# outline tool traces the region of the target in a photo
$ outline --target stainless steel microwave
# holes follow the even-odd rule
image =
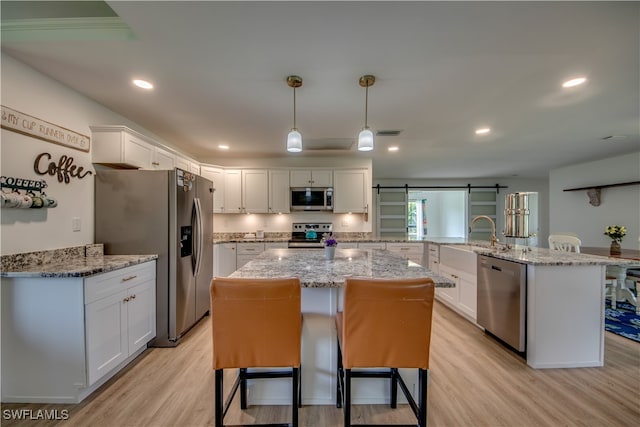
[[[309,187],[307,188],[291,188],[291,211],[333,211],[333,188],[315,188]]]

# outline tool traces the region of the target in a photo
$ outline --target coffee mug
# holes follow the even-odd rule
[[[32,199],[32,203],[30,207],[31,208],[42,208],[44,205],[44,201],[42,197],[36,196],[32,196],[31,199]]]
[[[2,204],[2,208],[12,208],[17,207],[19,202],[18,201],[17,197],[12,193],[2,193],[1,196]]]
[[[23,209],[28,208],[30,208],[32,204],[32,200],[31,196],[25,195],[20,195],[19,198],[19,203],[18,207]]]
[[[53,208],[57,206],[57,202],[54,198],[47,196],[42,196],[43,203],[43,207],[46,208]]]

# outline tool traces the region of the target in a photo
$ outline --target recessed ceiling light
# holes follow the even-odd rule
[[[219,149],[224,150],[228,150],[229,148],[229,146],[225,144],[219,144],[218,147]]]
[[[144,80],[136,79],[134,81],[133,79],[133,84],[141,88],[146,89],[148,90],[153,89],[154,85],[149,82]]]
[[[488,128],[480,128],[475,130],[475,134],[480,135],[482,135],[490,133],[491,129],[487,127]]]
[[[393,152],[395,152],[399,150],[399,147],[397,146],[390,146],[389,148],[388,146],[388,151]]]
[[[587,79],[584,77],[579,77],[577,78],[571,79],[564,82],[563,81],[562,87],[567,88],[574,87],[582,84],[586,82]]]

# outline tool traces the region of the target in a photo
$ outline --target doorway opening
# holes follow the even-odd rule
[[[409,238],[421,239],[427,237],[437,237],[460,238],[466,237],[466,208],[467,196],[465,190],[449,190],[445,191],[408,191],[407,232]]]

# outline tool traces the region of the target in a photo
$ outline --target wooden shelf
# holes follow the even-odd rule
[[[593,189],[600,189],[612,187],[627,186],[632,185],[636,185],[640,184],[640,181],[631,181],[633,182],[618,183],[614,184],[596,185],[584,187],[576,188],[565,189],[562,191],[581,191]]]
[[[593,206],[599,206],[601,203],[601,189],[606,188],[625,186],[636,185],[640,184],[640,181],[633,181],[631,182],[620,183],[612,184],[598,185],[576,188],[564,189],[563,191],[586,191],[589,198],[589,203]]]

